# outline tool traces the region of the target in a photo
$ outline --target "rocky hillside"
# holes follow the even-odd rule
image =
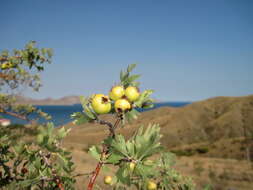
[[[164,145],[168,147],[204,142],[214,142],[223,139],[242,137],[246,134],[248,136],[252,135],[253,131],[253,94],[252,96],[240,97],[217,97],[198,102],[193,103],[184,107],[176,108],[168,107],[164,107],[142,113],[138,119],[132,123],[127,125],[121,132],[127,136],[133,133],[137,127],[143,124],[146,126],[150,123],[160,123],[162,134],[164,135],[163,140]],[[75,126],[72,131],[69,137],[71,139],[76,140],[80,138],[85,139],[87,143],[94,143],[94,139],[100,141],[104,137],[106,128],[101,129],[101,127],[94,124],[86,124],[79,126]],[[114,120],[108,116],[104,116],[104,119],[110,120]],[[94,136],[95,134],[95,138],[90,138]],[[73,126],[71,123],[69,126]]]
[[[207,184],[211,184],[214,190],[248,190],[253,188],[253,171],[252,162],[245,160],[245,155],[247,148],[251,147],[253,159],[253,144],[252,139],[246,142],[244,136],[250,137],[253,132],[253,95],[242,97],[218,97],[193,103],[184,107],[176,108],[168,107],[164,107],[141,113],[140,117],[132,123],[117,131],[122,133],[126,136],[130,136],[141,125],[146,126],[151,123],[159,123],[161,127],[161,131],[163,135],[162,143],[168,150],[177,154],[178,158],[175,167],[185,175],[191,176],[197,185],[198,189],[202,189]],[[85,173],[93,171],[97,161],[87,153],[89,148],[93,144],[99,143],[104,139],[108,132],[106,127],[94,124],[87,124],[76,126],[71,123],[66,126],[72,129],[69,135],[65,138],[63,143],[64,147],[71,151],[76,168],[75,173]],[[15,138],[27,136],[29,140],[34,131],[24,131],[25,127],[15,128]],[[77,181],[76,189],[84,189],[88,182],[88,178],[79,177]],[[101,184],[104,190],[109,189],[102,185],[103,178],[107,174],[102,172],[98,177],[97,183]],[[113,122],[114,118],[103,114],[102,118]]]
[[[253,95],[242,97],[218,97],[194,103],[181,108],[164,107],[142,113],[138,119],[124,128],[118,131],[122,133],[126,136],[133,134],[136,129],[141,125],[147,126],[150,123],[159,123],[161,127],[161,131],[163,135],[162,144],[170,151],[172,151],[178,155],[178,159],[175,167],[184,174],[192,177],[197,185],[198,189],[202,189],[207,184],[211,184],[214,190],[229,190],[233,189],[248,190],[253,188],[253,177],[252,162],[246,161],[246,149],[251,147],[253,159],[253,145],[252,139],[246,143],[244,136],[250,137],[253,133]],[[108,133],[106,127],[93,124],[88,124],[77,126],[69,123],[68,127],[72,128],[71,132],[64,141],[64,146],[72,151],[75,164],[78,166],[76,172],[80,173],[84,171],[93,171],[97,162],[87,154],[88,148],[93,144],[99,143]],[[77,189],[83,189],[83,184],[87,184],[87,181],[77,180]],[[114,119],[107,115],[103,115],[103,119],[113,121]],[[102,184],[104,172],[98,178],[98,183]]]

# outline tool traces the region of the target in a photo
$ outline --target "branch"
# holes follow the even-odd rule
[[[101,153],[100,160],[97,164],[96,168],[95,169],[92,173],[93,174],[90,179],[88,186],[88,190],[92,190],[93,188],[94,183],[95,185],[95,181],[100,171],[100,170],[104,163],[103,164],[103,160],[104,156],[108,153],[109,149],[109,147],[104,144],[103,143],[103,148]],[[99,123],[104,124],[109,126],[110,133],[109,136],[115,137],[115,130],[120,122],[121,121],[120,117],[119,119],[117,119],[114,125],[114,127],[110,122],[110,124],[107,122],[99,120],[97,120]]]
[[[109,128],[113,128],[113,125],[109,122],[102,120],[101,120],[97,118],[95,121],[100,124],[103,125],[107,125]]]
[[[88,173],[78,174],[72,176],[72,178],[83,176],[88,176],[94,173],[92,172]]]
[[[13,112],[3,110],[3,113],[17,118],[28,121],[30,120],[26,117],[28,116],[23,115]]]
[[[39,151],[40,158],[41,157],[42,157],[44,162],[46,165],[48,167],[52,169],[52,173],[54,177],[52,181],[55,181],[57,185],[60,190],[64,190],[63,184],[62,182],[56,174],[56,172],[54,168],[52,166],[49,159],[50,159],[51,155],[51,153],[45,154],[41,151]]]
[[[1,78],[5,80],[14,80],[15,79],[15,75],[6,74],[1,72],[0,73],[0,78]]]
[[[9,60],[11,58],[9,57],[0,57],[0,62],[5,62]],[[22,56],[12,56],[13,58],[20,59],[22,60]]]
[[[96,118],[95,122],[96,122],[102,125],[105,125],[109,127],[110,135],[114,137],[115,135],[115,131],[114,133],[115,129],[114,131],[114,126],[109,122],[102,120],[101,120],[98,118]]]

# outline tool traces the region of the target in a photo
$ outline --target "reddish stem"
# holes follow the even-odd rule
[[[103,148],[101,153],[100,160],[97,164],[97,165],[90,179],[88,186],[88,190],[92,190],[93,188],[94,183],[95,185],[95,181],[100,171],[102,166],[103,166],[103,156],[106,155],[109,149],[110,148],[105,145],[103,145]],[[115,131],[114,131],[117,127],[118,123],[119,125],[120,119],[118,119],[115,123],[113,127],[110,131],[110,135],[108,136],[112,136],[114,138],[115,135]]]
[[[94,183],[95,185],[95,181],[98,175],[103,164],[103,162],[101,161],[99,161],[96,167],[96,168],[93,173],[92,177],[90,179],[88,186],[88,190],[92,190],[93,188]],[[102,155],[104,151],[103,149],[103,152],[100,154]]]
[[[60,183],[57,185],[60,190],[64,190],[64,188],[62,184],[63,183]]]

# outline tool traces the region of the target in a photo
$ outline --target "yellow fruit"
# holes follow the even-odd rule
[[[139,98],[140,94],[138,88],[133,86],[128,86],[130,87],[127,87],[125,91],[125,95],[130,102],[133,102]]]
[[[91,105],[94,111],[98,114],[105,114],[110,112],[111,108],[111,103],[108,97],[109,96],[106,96],[102,94],[97,94],[93,96],[92,100]]]
[[[112,88],[109,94],[109,97],[113,100],[115,101],[123,97],[125,92],[123,86],[116,86]]]
[[[119,99],[115,102],[115,106],[114,104],[116,112],[124,112],[130,109],[131,109],[131,105],[129,101],[125,99]]]
[[[148,181],[147,185],[147,189],[150,190],[156,190],[157,188],[157,187],[156,183],[152,182],[153,181]]]
[[[109,185],[112,184],[112,177],[110,176],[105,176],[104,179],[104,183]]]
[[[8,69],[12,67],[12,64],[8,62],[6,63],[1,64],[1,69],[3,70]]]
[[[129,166],[130,170],[130,171],[134,171],[136,164],[134,162],[130,162]]]

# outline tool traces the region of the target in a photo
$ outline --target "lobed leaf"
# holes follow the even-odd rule
[[[97,160],[100,161],[101,152],[99,148],[98,147],[93,145],[94,146],[90,147],[88,153]]]

